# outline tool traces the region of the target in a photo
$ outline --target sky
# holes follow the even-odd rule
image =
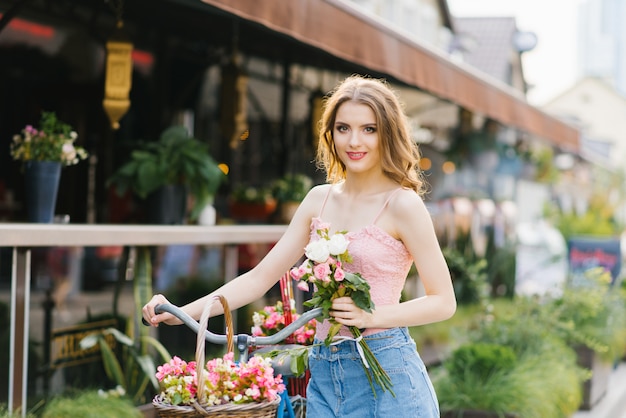
[[[449,11],[454,17],[515,16],[518,30],[534,32],[538,38],[537,46],[531,51],[523,54],[523,68],[526,81],[532,86],[527,95],[528,101],[534,105],[541,106],[569,88],[576,82],[577,50],[577,33],[578,5],[584,0],[448,0]]]

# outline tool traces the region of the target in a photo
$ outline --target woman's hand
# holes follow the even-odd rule
[[[360,329],[372,327],[373,317],[373,313],[369,313],[356,306],[353,300],[349,297],[341,297],[333,300],[331,309],[329,313],[339,323],[346,326],[354,326]]]
[[[143,306],[142,310],[143,318],[152,326],[157,327],[159,323],[163,322],[169,325],[175,325],[180,324],[183,322],[171,314],[166,312],[160,314],[156,314],[154,310],[155,306],[161,304],[167,304],[171,303],[161,294],[158,294],[153,296],[151,300],[147,304]]]

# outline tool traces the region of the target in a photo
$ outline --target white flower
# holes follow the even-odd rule
[[[77,154],[76,150],[72,143],[68,142],[67,142],[63,144],[62,149],[62,159],[65,161],[71,162],[73,163],[76,158]]]
[[[259,312],[254,312],[253,315],[253,322],[255,326],[261,326],[264,322],[264,321]]]
[[[340,255],[346,252],[348,247],[349,242],[346,237],[344,233],[337,233],[332,236],[328,242],[328,246],[330,254],[335,256]]]
[[[324,239],[320,239],[315,241],[310,242],[305,248],[305,254],[307,258],[313,261],[319,263],[325,263],[330,255],[330,251],[328,245],[328,241]]]

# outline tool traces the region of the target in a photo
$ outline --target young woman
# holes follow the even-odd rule
[[[397,96],[384,81],[353,75],[341,82],[326,101],[320,127],[318,164],[326,170],[328,183],[314,187],[304,199],[283,236],[257,266],[214,292],[224,295],[234,310],[260,298],[302,257],[304,248],[312,238],[312,228],[322,221],[331,226],[331,232],[348,231],[349,250],[353,260],[344,270],[359,273],[369,282],[375,308],[370,314],[360,309],[348,297],[333,300],[331,315],[342,325],[361,328],[369,346],[392,381],[395,398],[390,392],[379,390],[374,394],[363,370],[355,341],[348,339],[328,347],[321,343],[312,348],[309,360],[311,377],[307,391],[307,416],[311,418],[346,417],[439,417],[438,402],[424,365],[406,328],[444,320],[454,315],[456,304],[450,275],[435,234],[431,218],[421,197],[423,186],[418,166],[420,153],[410,135],[407,119]],[[424,287],[426,296],[400,303],[400,297],[409,269],[414,262]],[[159,323],[178,324],[178,320],[167,313],[155,315],[154,305],[168,302],[163,295],[155,295],[143,309],[144,318],[156,327]],[[210,294],[182,307],[191,316],[198,318]],[[317,325],[316,340],[323,341],[329,330],[328,320]]]

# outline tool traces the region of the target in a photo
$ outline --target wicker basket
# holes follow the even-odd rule
[[[170,405],[162,402],[158,394],[153,400],[153,404],[159,416],[163,418],[200,418],[205,417],[220,418],[224,417],[253,418],[274,418],[281,401],[280,397],[271,402],[236,404],[226,404],[214,406],[203,405],[197,402],[191,405]],[[203,366],[205,362],[205,344],[204,331],[207,327],[212,303],[208,303],[204,309],[200,320],[196,348],[196,363]],[[233,333],[234,335],[232,316],[226,299],[222,295],[218,295],[214,298],[219,300],[223,307],[226,329],[228,353],[234,351]],[[198,381],[202,381],[204,377],[204,367],[197,367]],[[199,385],[197,399],[203,399],[204,385]]]

